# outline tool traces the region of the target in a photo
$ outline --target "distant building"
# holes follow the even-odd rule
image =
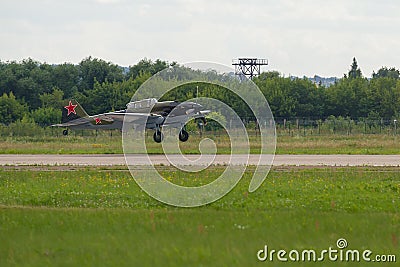
[[[317,75],[316,75],[312,78],[308,78],[310,81],[314,83],[318,86],[330,87],[331,86],[335,84],[338,79],[339,78],[334,77],[324,78],[326,77],[321,77]]]

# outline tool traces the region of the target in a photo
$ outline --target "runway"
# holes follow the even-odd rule
[[[400,166],[400,155],[275,155],[273,166]],[[91,166],[127,165],[123,154],[119,154],[105,155],[101,154],[87,155],[50,155],[4,154],[0,156],[0,165],[60,165]],[[134,154],[129,156],[129,164],[138,166],[151,164],[160,165],[171,165],[170,161],[163,155],[149,155],[149,159],[146,155]],[[216,165],[232,164],[233,165],[242,165],[247,163],[247,155],[232,155],[232,159],[229,155],[217,155],[215,157],[210,155],[211,164]],[[267,165],[268,160],[271,156],[266,155],[266,160],[258,158],[261,156],[251,154],[248,158],[248,165]],[[182,165],[199,164],[203,163],[196,163],[196,159],[199,155],[185,155],[190,162]],[[169,155],[171,161],[179,160],[180,155]]]

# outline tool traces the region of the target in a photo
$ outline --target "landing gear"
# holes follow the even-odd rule
[[[62,132],[64,136],[67,136],[68,134],[68,129],[64,129],[66,130],[62,130],[64,131]]]
[[[160,130],[157,130],[154,132],[153,139],[156,143],[161,143],[163,139],[163,134]]]
[[[164,137],[163,133],[161,132],[160,128],[156,128],[156,129],[153,135],[153,140],[157,143],[161,143],[163,141]],[[185,142],[187,141],[189,137],[189,133],[184,129],[182,129],[179,133],[179,139],[181,142]]]
[[[179,140],[183,142],[186,142],[188,140],[189,136],[188,132],[186,130],[182,129],[179,134]]]

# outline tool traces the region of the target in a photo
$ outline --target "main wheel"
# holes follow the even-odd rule
[[[183,129],[182,129],[179,134],[179,139],[180,141],[185,142],[188,140],[189,136],[188,132]]]
[[[160,131],[155,131],[153,136],[153,140],[157,143],[161,143],[163,139],[163,133]]]
[[[64,129],[66,130],[62,130],[64,131],[62,132],[64,136],[67,136],[68,134],[68,129]]]

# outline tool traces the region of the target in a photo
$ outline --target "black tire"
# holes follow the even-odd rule
[[[163,139],[163,133],[160,131],[155,131],[153,136],[153,140],[157,143],[161,143]]]
[[[62,130],[64,131],[62,132],[64,136],[67,136],[68,134],[68,129],[64,129],[66,130]]]
[[[188,132],[182,129],[179,134],[179,140],[183,142],[186,142],[188,140],[189,136]]]

